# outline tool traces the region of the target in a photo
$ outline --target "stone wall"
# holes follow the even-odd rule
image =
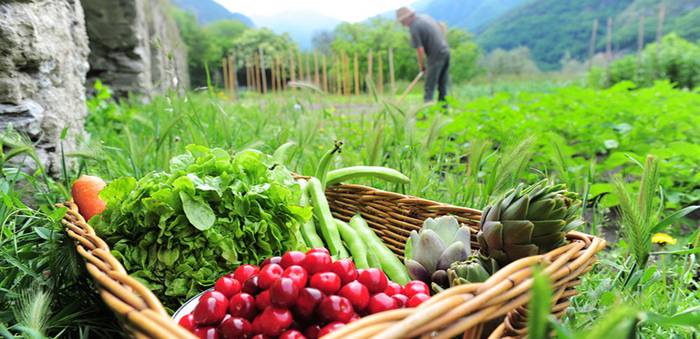
[[[84,135],[83,125],[86,114],[85,99],[85,75],[88,69],[88,48],[83,11],[79,0],[3,0],[0,4],[0,127],[3,131],[10,125],[29,136],[36,147],[41,160],[53,173],[59,170],[58,146],[62,131],[67,128],[66,138],[63,142],[65,151],[71,151]]]
[[[116,96],[122,97],[129,93],[134,93],[149,96],[172,88],[183,89],[189,85],[185,47],[174,22],[168,13],[168,2],[163,0],[81,0],[85,9],[87,30],[90,42],[90,70],[88,74],[89,87],[97,78],[111,87]]]

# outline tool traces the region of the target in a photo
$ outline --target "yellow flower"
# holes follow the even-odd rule
[[[677,240],[671,236],[665,233],[657,233],[652,236],[652,242],[655,243],[663,245],[667,244],[671,244],[672,245],[676,244]]]

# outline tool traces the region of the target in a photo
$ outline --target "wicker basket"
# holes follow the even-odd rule
[[[523,337],[527,332],[526,306],[530,299],[529,290],[532,284],[532,265],[539,263],[546,267],[544,272],[548,274],[554,287],[552,313],[558,317],[563,315],[578,284],[580,276],[590,270],[595,260],[594,255],[605,247],[605,240],[577,232],[568,233],[569,243],[546,254],[521,259],[501,269],[484,283],[456,286],[434,296],[418,308],[389,311],[366,317],[330,334],[327,338],[394,338],[424,336],[434,336],[438,338],[450,338],[463,333],[465,338],[481,338]],[[102,299],[120,318],[126,331],[136,337],[169,338],[195,338],[188,331],[178,326],[169,316],[155,295],[136,280],[130,277],[122,266],[111,254],[107,245],[81,217],[75,204],[67,202],[68,212],[63,220],[68,235],[76,241],[77,251],[84,257],[88,271],[98,284]],[[327,188],[326,194],[333,214],[337,219],[348,220],[359,211],[388,247],[402,257],[406,239],[412,230],[418,230],[426,218],[450,214],[472,228],[472,246],[479,247],[474,238],[481,213],[477,210],[449,205],[359,185],[338,185]]]

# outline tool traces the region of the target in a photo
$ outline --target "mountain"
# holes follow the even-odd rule
[[[419,0],[409,5],[419,13],[425,13],[440,21],[446,22],[448,26],[461,28],[472,32],[502,14],[529,0]],[[379,16],[391,19],[395,19],[395,10],[381,13]]]
[[[206,24],[214,21],[227,19],[240,21],[249,27],[253,27],[254,25],[253,21],[248,17],[242,14],[231,12],[227,9],[213,0],[171,0],[175,5],[183,9],[193,12],[201,24]]]
[[[477,42],[487,51],[498,48],[509,49],[521,46],[527,46],[535,60],[543,70],[558,69],[561,58],[568,52],[572,57],[582,60],[587,59],[593,21],[598,19],[596,52],[605,51],[607,18],[613,18],[613,48],[616,53],[636,50],[639,19],[640,15],[645,15],[644,36],[647,43],[655,40],[658,21],[659,1],[653,0],[582,0],[572,1],[550,0],[531,0],[509,10],[477,30]],[[700,0],[665,0],[666,11],[664,33],[674,31],[681,36],[694,41],[700,37],[699,25],[697,20],[700,16]]]
[[[326,16],[320,13],[313,11],[287,11],[273,16],[265,17],[255,17],[255,22],[262,27],[267,27],[278,33],[289,33],[292,39],[297,42],[302,49],[308,49],[312,48],[312,36],[316,31],[327,30],[333,30],[335,26],[341,22],[340,20]]]
[[[423,13],[425,13],[441,21],[445,21],[450,26],[464,28],[470,31],[474,31],[485,24],[498,17],[502,14],[528,1],[529,0],[434,0],[427,2],[414,4],[414,8]]]

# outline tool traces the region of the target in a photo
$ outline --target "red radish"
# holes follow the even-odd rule
[[[401,308],[405,306],[409,298],[406,296],[402,294],[395,294],[390,297],[394,298],[398,303],[398,308]]]
[[[77,205],[80,213],[86,221],[89,221],[93,216],[101,213],[106,209],[106,203],[99,198],[99,193],[106,185],[102,179],[96,176],[82,175],[72,184],[72,195],[73,199]]]
[[[284,268],[286,268],[293,265],[301,265],[302,262],[306,255],[302,252],[298,251],[290,251],[286,253],[281,257],[280,265]]]
[[[370,295],[368,289],[363,285],[359,282],[355,280],[350,282],[341,288],[338,295],[346,298],[351,301],[353,307],[356,311],[360,311],[365,309],[369,302]]]
[[[324,248],[313,248],[306,252],[307,255],[311,253],[319,252],[324,253],[330,256],[330,253],[328,249]]]
[[[299,289],[295,281],[290,278],[282,277],[273,284],[269,290],[270,294],[271,303],[275,306],[284,308],[288,308],[294,305],[298,297],[299,293]]]
[[[252,337],[250,338],[253,339],[268,339],[271,337],[262,334],[258,334]]]
[[[258,275],[253,275],[244,282],[241,291],[252,295],[256,295],[261,289],[259,286],[259,279]]]
[[[256,304],[256,308],[261,311],[262,311],[271,305],[270,291],[269,290],[265,290],[257,295],[255,298]]]
[[[195,323],[193,315],[191,313],[184,316],[179,320],[178,324],[182,327],[190,331],[190,332],[194,330],[195,328]]]
[[[319,338],[319,333],[321,329],[319,325],[315,324],[317,325],[311,325],[306,328],[304,332],[304,334],[307,338],[308,339],[315,339]]]
[[[219,339],[219,335],[216,327],[206,326],[205,327],[201,327],[194,329],[193,333],[199,338],[202,339]]]
[[[306,337],[300,332],[296,330],[288,330],[280,335],[279,338],[280,339],[306,339]]]
[[[291,312],[285,309],[277,308],[271,306],[266,308],[256,319],[255,321],[259,321],[259,327],[257,328],[262,334],[272,336],[278,336],[283,332],[289,328],[292,323],[293,319]]]
[[[219,332],[221,333],[224,338],[244,338],[249,336],[252,332],[252,327],[251,323],[247,320],[243,318],[237,317],[231,317],[221,322],[221,323],[218,327]]]
[[[339,290],[341,285],[341,281],[338,275],[332,272],[320,272],[322,273],[317,273],[312,276],[309,285],[311,287],[316,288],[327,295],[333,294]]]
[[[246,264],[239,266],[233,273],[233,275],[234,279],[238,280],[241,284],[243,284],[251,277],[259,272],[259,268],[257,266]]]
[[[408,282],[404,288],[404,294],[409,298],[418,293],[422,293],[425,294],[430,295],[430,290],[427,284],[422,281],[417,280],[413,280],[413,281]]]
[[[370,269],[365,269],[360,272],[358,277],[358,281],[367,287],[371,294],[382,292],[386,290],[388,282],[386,275],[380,270],[376,268],[368,268]]]
[[[407,302],[405,306],[411,308],[416,307],[425,301],[431,298],[430,297],[430,296],[426,294],[422,293],[417,293],[410,297]]]
[[[261,289],[266,290],[270,288],[275,281],[281,277],[283,270],[281,266],[277,264],[272,263],[265,266],[261,269],[258,275],[258,284]]]
[[[318,251],[320,252],[312,252],[307,254],[302,262],[301,266],[311,275],[320,272],[326,272],[330,271],[332,263],[332,258],[326,253]]]
[[[201,325],[215,325],[222,321],[226,313],[228,306],[228,301],[222,293],[217,291],[208,291],[199,298],[199,302],[192,313],[196,324]]]
[[[227,298],[231,298],[234,295],[240,292],[241,288],[241,283],[233,278],[227,276],[223,276],[216,281],[214,289],[224,294]]]
[[[370,298],[367,310],[369,314],[373,314],[381,312],[398,308],[398,301],[390,296],[384,293],[379,293],[374,295]]]
[[[292,279],[296,284],[298,288],[304,288],[308,280],[308,274],[304,268],[298,265],[291,265],[286,268],[283,273],[281,277],[286,277]]]
[[[230,314],[235,317],[241,317],[251,321],[253,320],[257,312],[255,299],[252,295],[245,293],[240,293],[233,296],[230,300],[228,309]]]
[[[305,320],[311,319],[316,308],[321,301],[324,297],[323,293],[319,290],[314,288],[307,287],[300,290],[294,309],[296,315],[300,317]]]
[[[336,321],[347,323],[354,314],[354,310],[351,303],[347,298],[334,295],[330,295],[322,300],[318,307],[318,312],[317,312],[322,319],[329,322]]]
[[[320,338],[344,326],[344,324],[336,321],[337,322],[332,322],[328,324],[322,328],[321,329],[318,335],[319,339]]]
[[[400,284],[396,283],[392,281],[388,281],[386,290],[383,292],[390,296],[397,294],[401,294],[403,293],[403,289]]]
[[[280,264],[281,260],[281,257],[279,256],[274,256],[269,258],[268,258],[263,261],[260,266],[262,267],[266,266],[270,264]]]
[[[353,280],[357,279],[358,273],[357,273],[355,265],[352,260],[348,259],[342,259],[332,262],[331,271],[337,274],[341,278],[341,282],[343,285],[348,283]]]

